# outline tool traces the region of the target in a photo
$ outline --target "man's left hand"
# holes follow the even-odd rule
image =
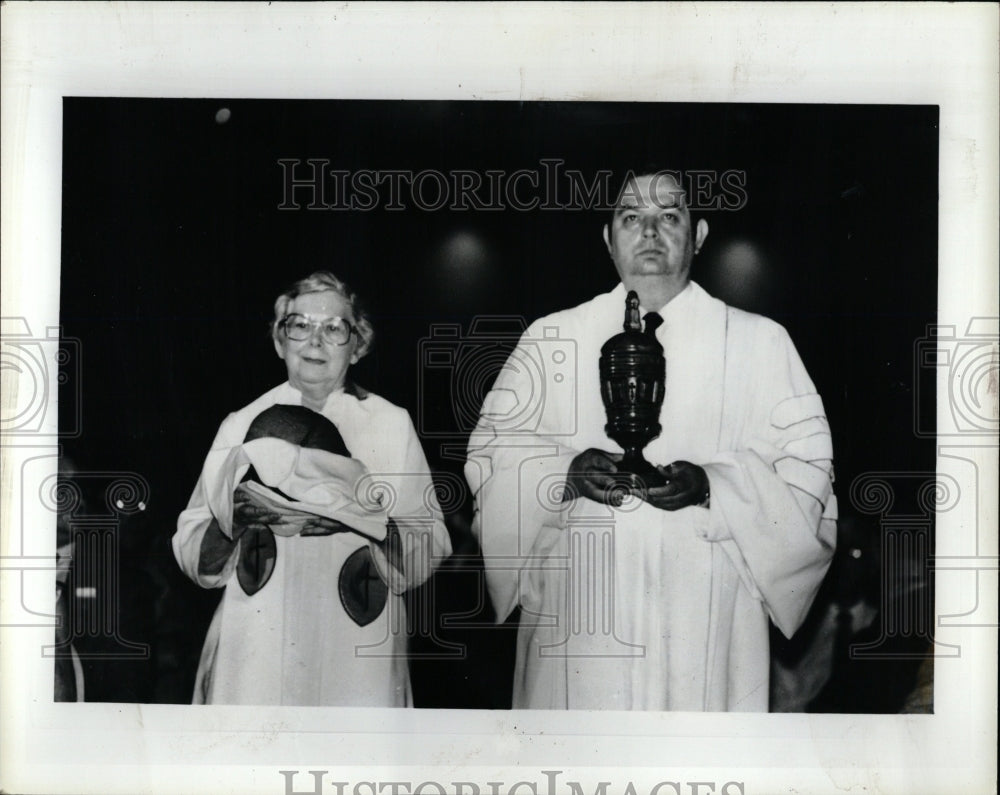
[[[701,466],[685,461],[676,461],[668,465],[656,467],[667,480],[665,485],[648,489],[644,494],[638,494],[652,505],[663,510],[672,511],[691,506],[707,505],[709,497],[709,482],[707,474]]]

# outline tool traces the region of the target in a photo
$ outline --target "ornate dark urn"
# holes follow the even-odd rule
[[[643,333],[639,311],[639,300],[636,291],[630,291],[626,298],[624,330],[611,338],[602,346],[599,367],[602,397],[608,421],[605,427],[606,434],[624,449],[624,459],[617,465],[625,487],[638,490],[664,485],[666,481],[662,474],[642,456],[642,449],[662,432],[659,416],[664,397],[666,369],[663,348],[653,334]]]

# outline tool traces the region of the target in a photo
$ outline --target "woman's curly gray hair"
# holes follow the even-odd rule
[[[276,341],[280,341],[280,323],[286,315],[289,304],[297,297],[305,294],[331,291],[341,296],[349,305],[353,318],[353,324],[358,336],[358,345],[355,352],[359,360],[370,350],[374,339],[374,332],[369,316],[357,294],[344,282],[328,271],[317,271],[293,284],[274,301],[274,317],[271,323],[271,333]]]

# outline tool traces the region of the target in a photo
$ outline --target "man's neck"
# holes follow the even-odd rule
[[[664,280],[662,276],[648,278],[640,277],[631,279],[625,283],[626,290],[636,290],[641,306],[647,311],[659,311],[684,290],[691,281],[688,277],[678,281],[670,280]]]

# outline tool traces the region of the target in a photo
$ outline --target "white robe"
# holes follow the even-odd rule
[[[285,382],[225,419],[219,430],[187,509],[180,515],[172,549],[182,569],[195,582],[206,588],[226,588],[208,632],[196,680],[194,703],[270,705],[409,706],[411,701],[406,653],[406,618],[402,592],[425,581],[435,566],[452,552],[434,490],[427,462],[407,412],[372,393],[362,400],[339,390],[329,397],[321,413],[336,425],[352,455],[368,469],[368,483],[379,482],[388,496],[385,508],[398,525],[403,552],[403,578],[391,577],[387,604],[377,618],[362,628],[349,617],[339,598],[338,577],[345,559],[361,547],[369,546],[382,572],[388,571],[379,547],[360,535],[345,532],[322,536],[275,536],[277,555],[272,576],[260,591],[248,597],[234,575],[238,549],[218,575],[198,571],[202,540],[214,515],[225,533],[229,529],[232,498],[220,473],[244,439],[251,422],[261,412],[274,404],[301,405],[301,393]]]
[[[660,311],[665,321],[655,334],[666,351],[666,391],[660,418],[663,432],[644,449],[644,458],[657,465],[684,459],[705,467],[710,483],[711,505],[667,512],[631,497],[618,510],[586,499],[560,502],[561,488],[573,457],[589,447],[622,451],[605,433],[606,416],[600,395],[598,364],[602,343],[622,329],[625,304],[624,286],[575,308],[539,319],[527,330],[486,399],[479,425],[470,440],[466,474],[478,502],[474,528],[482,546],[490,593],[501,621],[519,604],[522,608],[514,686],[514,707],[531,708],[767,711],[769,666],[768,617],[789,637],[803,621],[833,555],[837,503],[832,492],[832,445],[823,406],[784,328],[765,318],[727,307],[692,283]]]

